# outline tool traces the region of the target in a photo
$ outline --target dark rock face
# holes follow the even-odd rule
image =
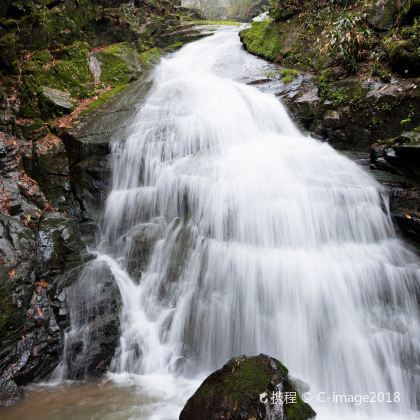
[[[248,419],[263,420],[267,419],[285,420],[299,419],[304,420],[313,418],[316,414],[309,405],[303,402],[288,376],[288,369],[277,360],[265,355],[261,354],[255,357],[247,357],[243,356],[232,359],[219,370],[211,374],[188,401],[180,415],[180,420],[217,420],[221,419],[232,420],[243,420]],[[281,397],[271,404],[270,399],[272,395]]]
[[[81,256],[84,246],[79,237],[76,220],[63,213],[54,211],[39,186],[25,171],[22,159],[25,142],[1,132],[0,137],[0,170],[2,178],[3,195],[0,210],[0,308],[0,403],[5,406],[15,402],[21,397],[19,386],[43,377],[52,371],[57,364],[62,350],[63,331],[57,320],[57,304],[55,300],[56,276],[67,270],[74,265],[80,264]]]
[[[406,237],[415,241],[416,245],[420,246],[420,190],[419,186],[420,174],[420,169],[419,165],[420,157],[420,133],[416,131],[405,132],[398,136],[372,145],[370,155],[371,161],[371,165],[375,170],[390,174],[383,182],[389,190],[390,194],[391,211],[394,219],[397,225]]]

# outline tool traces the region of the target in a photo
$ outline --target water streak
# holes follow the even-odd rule
[[[300,133],[277,98],[239,82],[250,57],[242,50],[235,29],[227,29],[185,47],[159,65],[154,76],[154,87],[132,124],[127,140],[114,150],[113,187],[106,204],[104,233],[97,258],[110,267],[123,297],[121,346],[112,364],[113,379],[125,383],[138,382],[155,400],[146,418],[175,418],[200,377],[223,365],[232,355],[265,353],[283,360],[293,374],[309,383],[313,392],[368,394],[372,392],[401,392],[400,404],[366,404],[356,408],[357,418],[407,418],[419,392],[419,340],[420,332],[417,301],[420,273],[418,260],[396,236],[390,218],[387,198],[379,184],[360,168],[327,145]],[[338,415],[330,405],[313,403],[322,418],[346,418],[355,418],[350,408],[340,405]],[[149,254],[141,255],[148,243]]]

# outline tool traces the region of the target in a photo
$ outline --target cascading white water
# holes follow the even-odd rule
[[[113,188],[108,198],[105,213],[105,230],[98,258],[108,264],[118,283],[123,298],[121,346],[112,364],[113,378],[120,382],[136,380],[150,396],[150,407],[139,418],[175,418],[202,376],[218,368],[234,355],[266,353],[283,361],[294,375],[310,383],[312,393],[368,394],[372,392],[401,392],[401,402],[390,404],[367,404],[352,408],[348,406],[313,402],[319,418],[376,418],[413,416],[419,387],[419,322],[417,301],[420,273],[418,260],[395,235],[389,215],[386,198],[380,186],[358,166],[326,145],[299,132],[276,97],[234,80],[236,74],[243,74],[247,58],[234,29],[227,29],[185,47],[157,67],[153,90],[133,121],[127,141],[114,151]],[[145,239],[155,242],[146,265],[139,267],[138,243]]]

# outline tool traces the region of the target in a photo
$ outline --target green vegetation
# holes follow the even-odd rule
[[[148,69],[152,66],[158,62],[161,57],[161,50],[157,48],[152,48],[146,51],[145,51],[140,54],[140,63],[143,67],[144,69]],[[182,47],[182,43],[177,43],[181,44]]]
[[[355,111],[361,108],[366,97],[366,91],[359,82],[357,79],[350,79],[332,83],[328,78],[328,73],[324,73],[321,77],[318,78],[318,85],[321,102],[331,101],[334,107],[341,107],[348,106],[354,111]]]
[[[275,61],[279,56],[282,50],[282,43],[277,26],[271,20],[266,20],[259,22],[254,22],[250,28],[241,31],[240,34],[241,39],[248,51],[268,60]]]
[[[299,395],[297,393],[296,398],[296,403],[289,405],[287,409],[287,420],[306,420],[310,418],[314,418],[314,414],[315,414],[313,410],[307,403],[303,402]]]
[[[103,93],[94,101],[90,104],[86,110],[86,112],[91,112],[96,109],[102,106],[106,103],[118,93],[124,90],[128,85],[129,84],[124,84],[126,85],[120,85],[110,90]]]
[[[234,21],[228,20],[193,20],[191,22],[198,26],[207,25],[216,25],[235,26],[240,26],[241,24],[241,22]]]
[[[271,376],[269,372],[263,369],[257,358],[248,358],[240,361],[235,371],[230,375],[224,378],[222,382],[215,385],[204,385],[199,391],[198,398],[207,399],[217,398],[224,395],[232,403],[236,401],[240,404],[244,400],[248,399],[250,392],[255,393],[257,395],[265,391],[271,379]]]
[[[420,32],[419,17],[412,16],[419,11],[413,5],[418,0],[408,0],[400,3],[387,0],[383,11],[377,7],[374,0],[339,1],[321,0],[310,0],[303,2],[292,0],[271,0],[269,5],[270,17],[262,22],[253,22],[250,28],[241,31],[240,35],[245,47],[250,52],[288,67],[319,72],[334,67],[342,69],[348,74],[367,73],[378,77],[385,81],[390,81],[391,69],[404,77],[420,75]]]
[[[281,78],[284,83],[290,83],[294,81],[298,76],[299,75],[299,71],[298,70],[285,68],[280,71]]]
[[[86,98],[92,96],[95,92],[94,80],[88,66],[87,55],[89,48],[88,44],[81,42],[77,42],[67,47],[63,48],[57,56],[59,58],[54,60],[49,50],[42,50],[34,54],[29,61],[24,64],[22,73],[23,75],[22,94],[24,99],[21,112],[26,117],[35,117],[39,115],[38,105],[38,96],[41,92],[44,86],[68,92],[75,98]]]
[[[366,57],[371,46],[372,42],[372,32],[369,28],[366,20],[367,15],[362,13],[345,11],[339,18],[329,23],[327,22],[325,27],[317,41],[320,50],[320,54],[328,56],[333,64],[342,64],[351,74],[357,70],[357,61]]]
[[[129,43],[123,42],[125,43],[114,44],[94,54],[101,64],[101,69],[100,80],[105,84],[113,86],[123,84],[127,84],[136,70],[137,70],[138,54],[134,48],[130,48]]]

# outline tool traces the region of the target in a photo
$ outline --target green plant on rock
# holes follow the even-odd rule
[[[54,60],[50,51],[45,49],[37,52],[33,54],[30,60],[25,63],[22,69],[22,84],[20,88],[22,96],[22,107],[21,111],[23,116],[31,118],[40,116],[38,108],[38,96],[42,91],[44,87],[48,87],[68,92],[76,99],[88,98],[95,93],[95,87],[93,77],[88,67],[87,56],[89,49],[89,44],[82,42],[77,42],[71,45],[55,51],[54,53],[56,60]]]
[[[317,41],[317,45],[319,46],[320,54],[328,55],[333,63],[344,65],[351,72],[357,71],[357,61],[367,57],[372,41],[372,33],[366,22],[366,15],[350,12],[335,20],[324,29]]]
[[[276,25],[269,19],[259,22],[253,22],[250,28],[241,31],[240,36],[246,46],[248,51],[269,60],[273,61],[277,59],[281,52],[281,42]]]
[[[392,35],[386,38],[383,43],[384,48],[387,52],[389,60],[393,69],[401,75],[409,77],[416,77],[420,75],[420,18],[415,18],[412,25],[403,27],[399,33],[395,31]]]
[[[281,78],[283,82],[287,84],[292,82],[298,77],[299,73],[299,71],[298,70],[285,68],[280,71]]]

